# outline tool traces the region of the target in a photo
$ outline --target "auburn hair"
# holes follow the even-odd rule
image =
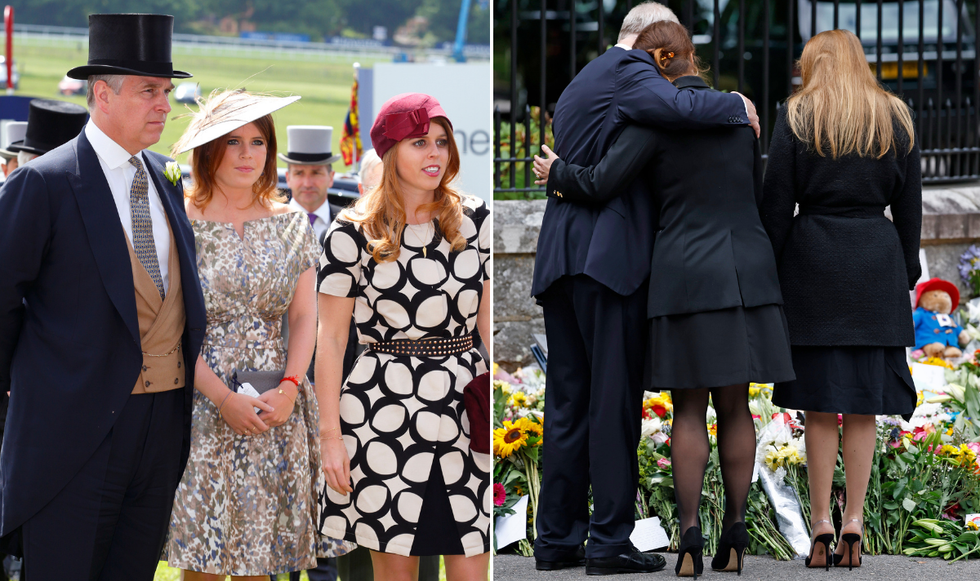
[[[787,100],[787,122],[797,138],[822,157],[828,148],[832,158],[855,153],[859,156],[881,158],[894,147],[896,151],[905,148],[910,152],[914,144],[914,129],[909,109],[902,101],[879,84],[869,66],[860,41],[852,32],[844,30],[831,30],[817,34],[805,45],[799,63],[802,79],[802,88]],[[895,124],[901,128],[902,132],[895,132]]]
[[[655,22],[641,31],[634,42],[633,48],[643,50],[652,56],[656,66],[661,75],[670,80],[687,75],[694,75],[701,76],[707,69],[703,67],[700,60],[696,54],[695,47],[686,28],[677,22],[667,20]]]
[[[192,149],[189,161],[192,169],[192,185],[185,190],[185,197],[191,200],[195,206],[203,211],[212,200],[217,184],[215,177],[227,148],[227,137],[231,132]],[[200,110],[195,114],[188,128],[171,150],[171,155],[175,157],[196,134],[210,123],[229,117],[262,96],[249,93],[243,90],[225,91],[214,90],[206,101],[198,99]],[[287,199],[278,192],[277,153],[277,143],[274,122],[271,115],[266,115],[251,122],[256,126],[266,143],[266,159],[260,175],[252,187],[252,203],[258,203],[268,208],[272,201],[283,202]]]
[[[407,220],[403,202],[399,193],[400,184],[396,166],[396,160],[401,144],[417,138],[410,138],[400,142],[386,152],[382,158],[383,172],[380,184],[366,193],[349,209],[343,212],[344,217],[362,226],[368,241],[368,246],[376,263],[396,260],[399,256],[402,237]],[[430,120],[446,130],[449,150],[449,160],[441,181],[434,191],[434,201],[419,207],[420,211],[430,212],[437,220],[436,231],[449,241],[453,252],[462,250],[467,242],[460,232],[463,216],[461,196],[450,185],[458,174],[460,165],[459,153],[454,139],[452,130],[445,118],[437,117]]]

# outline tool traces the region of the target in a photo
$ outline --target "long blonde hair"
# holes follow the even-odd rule
[[[863,157],[881,158],[894,147],[897,152],[906,141],[894,131],[893,122],[897,121],[907,137],[907,147],[910,152],[914,143],[914,130],[909,109],[900,99],[880,86],[870,68],[859,40],[853,33],[845,30],[831,30],[817,34],[805,45],[799,64],[802,76],[802,89],[787,101],[787,120],[793,133],[820,156],[825,156],[824,149],[829,148],[832,159],[853,153]]]
[[[398,189],[398,178],[396,166],[397,145],[388,149],[382,158],[383,170],[381,183],[361,197],[351,209],[345,210],[343,217],[361,225],[368,237],[369,247],[376,262],[396,261],[400,253],[400,243],[406,223],[406,213]],[[449,147],[449,161],[439,185],[435,190],[434,201],[419,207],[419,211],[432,213],[438,221],[438,231],[450,242],[452,251],[459,251],[465,247],[466,241],[460,232],[463,216],[461,196],[449,186],[458,173],[460,164],[458,151],[451,128],[443,117],[435,117],[430,122],[440,124],[446,131]]]

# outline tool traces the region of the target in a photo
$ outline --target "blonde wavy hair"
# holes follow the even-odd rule
[[[403,202],[399,193],[399,180],[396,168],[396,157],[402,140],[388,150],[382,158],[383,170],[381,183],[358,200],[353,207],[343,211],[343,217],[362,226],[374,259],[378,263],[396,260],[400,253],[400,245],[407,219]],[[434,192],[434,201],[419,207],[419,211],[429,212],[438,220],[437,231],[450,242],[452,252],[464,249],[467,241],[460,232],[463,216],[461,195],[449,186],[458,174],[460,164],[458,151],[451,128],[445,118],[437,117],[430,121],[445,128],[449,147],[449,161],[439,185]]]
[[[802,89],[787,101],[787,120],[793,134],[823,158],[827,148],[833,159],[854,153],[862,157],[883,157],[894,147],[896,152],[907,142],[908,151],[912,150],[914,142],[914,128],[908,107],[897,97],[879,85],[869,66],[859,39],[852,32],[844,30],[831,30],[815,35],[805,46],[798,65],[802,74]],[[904,130],[905,136],[895,135],[894,121]]]
[[[192,168],[193,184],[185,190],[185,197],[191,200],[196,207],[203,211],[211,203],[217,183],[215,177],[227,147],[227,140],[221,136],[191,150],[189,162]],[[191,123],[178,142],[173,145],[171,154],[174,158],[194,136],[209,124],[220,121],[241,108],[261,99],[262,95],[250,94],[243,90],[223,91],[214,90],[206,101],[198,99],[200,110],[194,114]],[[276,157],[277,145],[274,121],[270,114],[252,121],[266,141],[266,158],[261,174],[252,186],[252,203],[269,208],[273,201],[285,203],[286,199],[278,189],[278,178]]]

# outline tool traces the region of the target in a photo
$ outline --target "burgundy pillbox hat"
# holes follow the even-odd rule
[[[379,157],[383,157],[386,152],[398,142],[404,139],[425,136],[429,131],[431,118],[444,117],[452,128],[452,124],[447,115],[435,98],[421,93],[406,93],[391,98],[381,108],[370,131],[372,143]]]

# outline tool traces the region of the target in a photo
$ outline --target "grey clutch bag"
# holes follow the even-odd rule
[[[232,375],[232,382],[236,390],[240,385],[249,384],[260,394],[264,393],[275,388],[281,383],[286,370],[258,371],[240,371],[236,369]]]

